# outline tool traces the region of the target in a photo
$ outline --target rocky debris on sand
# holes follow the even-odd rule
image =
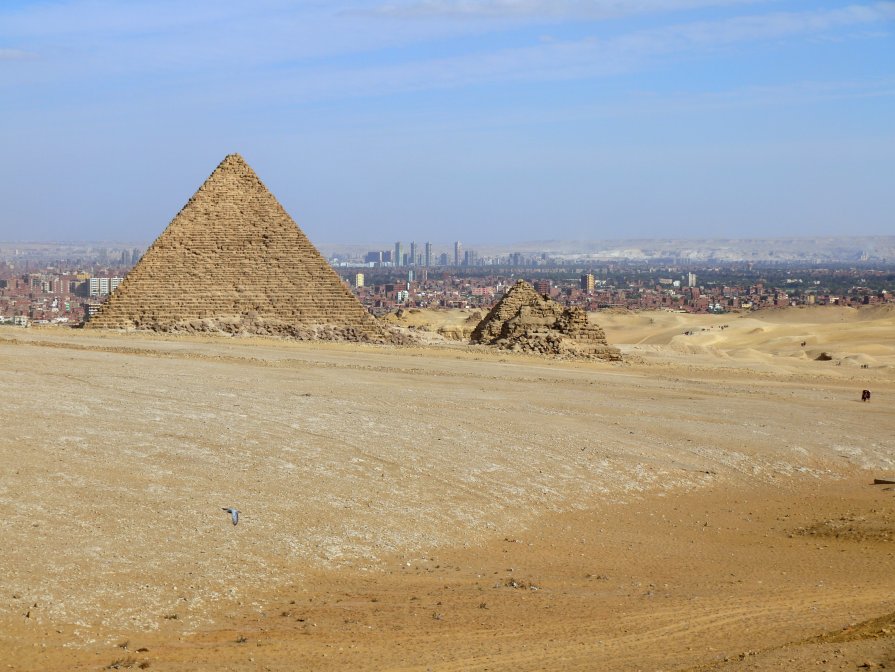
[[[235,336],[259,336],[304,341],[321,340],[339,342],[354,342],[399,345],[409,345],[417,343],[411,336],[384,326],[381,332],[359,329],[352,326],[342,326],[330,324],[300,324],[274,319],[267,319],[256,317],[235,316],[231,317],[208,318],[187,320],[166,324],[148,324],[145,329],[159,333],[205,334]]]

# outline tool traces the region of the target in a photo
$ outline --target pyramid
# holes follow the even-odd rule
[[[588,322],[586,312],[580,307],[565,307],[547,297],[539,295],[532,285],[519,279],[503,296],[474,330],[470,339],[472,343],[492,345],[503,349],[574,358],[595,358],[616,361],[622,360],[620,350],[608,345],[604,332],[600,327]]]
[[[206,331],[276,335],[304,339],[378,341],[389,340],[389,333],[369,314],[240,155],[228,155],[163,231],[98,313],[86,325],[92,328],[143,329],[158,331]]]

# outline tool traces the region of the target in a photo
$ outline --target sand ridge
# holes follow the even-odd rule
[[[708,315],[692,315],[663,311],[628,314],[600,313],[599,318],[611,343],[623,344],[624,353],[649,357],[658,350],[663,354],[678,352],[684,355],[712,355],[718,360],[729,358],[740,360],[741,364],[767,368],[767,364],[791,370],[803,360],[815,361],[822,352],[832,355],[831,366],[884,368],[891,372],[895,362],[895,310],[888,307],[870,307],[858,309],[842,307],[804,307],[736,314]]]

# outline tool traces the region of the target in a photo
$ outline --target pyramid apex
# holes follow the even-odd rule
[[[240,154],[236,153],[231,153],[226,155],[219,165],[219,167],[232,166],[246,166],[248,165],[244,158]]]
[[[207,180],[199,188],[198,193],[214,187],[211,186],[215,180],[224,176],[241,178],[248,178],[260,182],[254,170],[239,153],[231,153],[226,155],[223,159],[217,166]]]
[[[215,168],[207,179],[197,190],[196,195],[211,190],[217,189],[216,181],[226,177],[249,178],[253,178],[260,183],[254,171],[240,154],[236,153],[230,153],[225,156]]]

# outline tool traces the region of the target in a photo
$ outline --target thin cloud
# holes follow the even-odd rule
[[[609,34],[575,39],[557,29],[547,39],[521,36],[514,46],[495,47],[483,23],[471,29],[483,39],[465,40],[434,55],[408,47],[446,39],[440,30],[447,23],[464,32],[468,23],[433,21],[437,28],[408,21],[387,21],[343,14],[347,1],[336,7],[306,1],[299,9],[284,9],[283,0],[264,0],[265,11],[241,15],[226,1],[199,30],[185,29],[200,19],[192,12],[164,19],[178,26],[131,32],[138,21],[132,5],[124,15],[105,19],[124,32],[111,31],[98,48],[92,34],[84,37],[79,30],[94,30],[86,24],[76,24],[72,34],[34,42],[44,66],[33,73],[10,67],[2,69],[7,86],[43,86],[61,81],[83,83],[82,89],[90,89],[90,80],[116,81],[121,90],[145,90],[138,77],[152,77],[153,97],[160,91],[180,95],[184,90],[209,99],[230,98],[236,85],[247,100],[289,104],[518,82],[580,80],[634,73],[679,59],[698,59],[722,49],[745,49],[762,42],[834,39],[867,40],[875,33],[891,33],[895,2],[878,2],[796,12],[747,13],[710,20],[669,23],[650,28],[615,30]],[[638,0],[631,5],[640,8],[706,5],[712,0]],[[469,4],[495,6],[514,5],[532,12],[549,4],[543,0],[491,0]],[[611,6],[607,1],[552,0],[560,7]],[[27,57],[26,51],[0,50],[0,61]],[[32,32],[49,29],[32,15],[27,23]],[[456,5],[462,0],[429,0],[415,5]],[[54,19],[54,30],[62,30],[67,13]],[[67,59],[60,59],[58,44],[65,44]],[[734,4],[743,0],[715,0],[714,4]],[[85,0],[94,9],[104,4],[96,0]],[[67,8],[86,6],[79,2]]]
[[[635,34],[630,41],[654,45],[658,50],[667,51],[677,45],[685,48],[703,45],[720,45],[817,34],[852,26],[884,23],[895,18],[895,2],[883,2],[870,5],[852,5],[839,9],[802,12],[779,12],[753,16],[743,16],[717,21],[697,22],[645,31]]]
[[[814,38],[844,28],[885,24],[895,16],[895,2],[882,2],[869,5],[854,5],[838,9],[800,12],[778,12],[710,21],[692,22],[624,33],[608,39],[592,38],[543,41],[530,46],[464,54],[456,56],[378,67],[341,70],[338,81],[345,86],[381,91],[444,88],[504,81],[578,79],[620,74],[645,67],[658,58],[685,56],[705,51],[773,40]]]
[[[15,49],[8,49],[0,48],[0,61],[6,61],[27,60],[35,57],[35,54],[27,51]]]
[[[496,49],[481,48],[454,55],[405,60],[391,63],[301,65],[270,75],[252,78],[249,97],[274,98],[293,104],[313,101],[373,96],[422,91],[459,89],[465,87],[511,82],[554,81],[598,78],[631,73],[674,58],[689,58],[720,49],[734,49],[764,41],[812,39],[849,27],[875,28],[888,19],[895,2],[795,13],[772,13],[712,21],[690,22],[650,29],[629,31],[606,39],[592,37],[575,40],[561,39],[541,40],[523,47]]]
[[[522,18],[545,19],[568,18],[606,19],[643,14],[665,13],[703,8],[740,5],[763,0],[632,0],[625,2],[614,0],[413,0],[406,2],[390,2],[382,4],[370,11],[371,14],[397,18]]]
[[[9,9],[0,7],[1,24],[0,32],[21,35],[33,38],[80,35],[142,35],[190,29],[232,21],[244,20],[252,15],[252,11],[232,3],[201,0],[191,3],[176,3],[169,0],[160,0],[153,2],[141,0],[125,3],[111,2],[107,0],[76,0],[63,3],[46,3]],[[262,12],[270,2],[264,2],[261,8]]]

